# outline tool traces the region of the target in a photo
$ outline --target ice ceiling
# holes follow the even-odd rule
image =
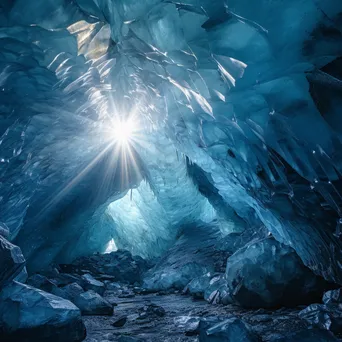
[[[104,250],[113,238],[116,246],[146,257],[157,257],[175,240],[182,224],[217,221],[223,234],[248,229],[269,231],[280,241],[292,246],[307,266],[328,279],[342,283],[341,246],[340,236],[342,195],[342,135],[342,2],[338,0],[169,0],[2,0],[0,6],[0,95],[1,221],[9,226],[12,240],[22,248],[31,269],[42,268],[51,262],[69,260],[79,255]],[[134,120],[134,127],[118,127],[118,121]],[[135,136],[123,143],[126,129]]]

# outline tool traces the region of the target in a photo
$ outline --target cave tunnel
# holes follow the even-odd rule
[[[325,342],[342,340],[342,118],[342,0],[0,0],[0,342],[108,342],[190,341],[209,342]]]

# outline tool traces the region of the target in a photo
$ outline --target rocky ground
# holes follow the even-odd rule
[[[240,249],[227,261],[231,274],[203,272],[206,268],[191,260],[192,255],[187,256],[185,265],[180,263],[181,257],[176,249],[154,266],[148,262],[125,251],[119,251],[103,255],[97,254],[75,260],[72,264],[54,265],[38,273],[28,276],[24,267],[25,261],[19,248],[0,236],[0,257],[7,262],[0,265],[0,342],[79,342],[106,342],[110,341],[127,342],[197,341],[204,342],[332,342],[342,341],[342,331],[342,289],[335,286],[324,293],[319,281],[300,264],[295,253],[271,240],[261,240],[252,248]],[[193,254],[203,262],[209,259],[207,249],[200,255],[200,251],[194,249]],[[308,302],[308,293],[314,293],[313,301]],[[290,259],[292,267],[283,264]],[[259,301],[258,308],[251,307]],[[304,301],[307,305],[297,306]]]
[[[245,322],[250,325],[252,331],[258,335],[261,341],[272,341],[292,333],[298,332],[308,328],[308,324],[298,317],[298,312],[304,307],[299,307],[295,309],[281,309],[274,311],[261,309],[257,310],[245,310],[233,305],[212,305],[203,300],[196,300],[188,296],[180,294],[155,294],[137,295],[131,298],[119,298],[114,291],[106,291],[104,298],[115,305],[113,317],[95,316],[87,316],[83,317],[87,330],[86,342],[125,341],[122,336],[132,337],[140,341],[198,341],[198,323],[200,319],[212,316],[226,318],[233,316],[241,318]],[[165,315],[150,312],[143,316],[144,308],[147,312],[150,305],[161,306],[165,311]],[[120,327],[112,326],[115,321],[127,317],[126,323]]]

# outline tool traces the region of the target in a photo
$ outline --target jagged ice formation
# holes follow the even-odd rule
[[[290,0],[286,1],[208,0],[163,1],[159,0],[47,0],[43,1],[5,0],[0,3],[0,104],[1,124],[0,155],[1,194],[0,203],[1,221],[10,228],[10,240],[21,247],[31,270],[36,270],[54,262],[67,262],[79,256],[105,250],[109,241],[144,257],[160,256],[177,238],[181,226],[201,220],[207,223],[216,220],[222,235],[249,230],[263,234],[270,232],[280,242],[293,247],[306,265],[327,279],[342,283],[341,246],[341,142],[342,122],[340,118],[342,70],[342,2],[335,0]],[[127,117],[133,114],[137,128],[136,136],[125,149],[115,142],[115,117]]]

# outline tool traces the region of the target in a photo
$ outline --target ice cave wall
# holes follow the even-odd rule
[[[164,1],[158,0],[118,0],[34,1],[2,1],[0,17],[1,180],[1,220],[11,228],[11,238],[22,248],[31,268],[39,267],[42,254],[47,262],[69,259],[79,254],[102,250],[112,235],[126,248],[133,240],[142,255],[157,247],[159,252],[176,237],[178,223],[200,216],[231,220],[235,230],[246,224],[254,229],[264,226],[280,241],[293,247],[307,266],[331,280],[342,282],[340,259],[341,155],[341,126],[339,116],[342,71],[342,3],[336,0],[267,1],[203,0]],[[138,165],[122,185],[108,130],[111,115],[115,112],[127,113],[137,108],[147,143],[133,145]],[[132,203],[144,217],[138,235],[130,212],[124,213],[126,191],[133,186]],[[145,228],[149,232],[145,240],[140,234]]]

